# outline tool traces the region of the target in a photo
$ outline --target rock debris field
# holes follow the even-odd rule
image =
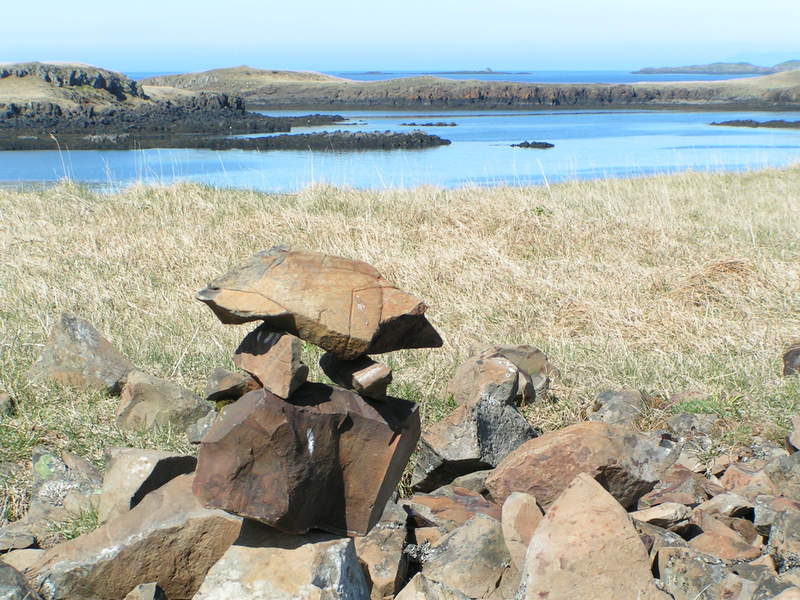
[[[367,263],[275,246],[214,281],[196,294],[224,324],[257,323],[234,352],[235,373],[219,368],[209,374],[205,399],[171,382],[140,371],[85,319],[63,314],[29,377],[118,394],[117,427],[131,430],[167,426],[183,432],[197,448],[196,456],[139,448],[107,448],[104,473],[79,456],[38,448],[32,458],[33,493],[27,515],[0,529],[0,599],[175,600],[356,600],[571,599],[646,600],[800,600],[800,417],[783,445],[761,439],[739,452],[709,459],[710,436],[721,424],[714,414],[677,414],[663,431],[641,431],[635,427],[648,402],[637,390],[610,390],[599,395],[587,421],[542,434],[518,410],[527,403],[548,402],[548,386],[560,371],[533,346],[488,346],[457,368],[448,387],[452,412],[421,430],[418,405],[386,394],[393,375],[389,366],[371,357],[397,350],[439,347],[444,342],[426,316],[426,304],[392,285]],[[95,510],[101,525],[92,531],[56,545],[47,544],[48,524]],[[334,385],[309,381],[309,367],[302,362],[303,343],[324,349],[319,366]],[[794,378],[800,371],[800,347],[794,346],[783,356],[783,375]],[[0,393],[0,411],[13,410],[14,398]]]

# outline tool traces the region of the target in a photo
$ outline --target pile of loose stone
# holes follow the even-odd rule
[[[635,390],[610,390],[599,394],[582,422],[541,435],[520,412],[526,404],[558,401],[549,395],[550,379],[560,374],[542,352],[530,346],[490,346],[459,366],[446,390],[454,409],[420,434],[417,406],[386,395],[391,370],[367,358],[369,354],[441,344],[419,301],[393,287],[366,264],[277,248],[257,255],[198,294],[224,323],[262,322],[240,344],[233,361],[248,375],[216,370],[209,378],[206,399],[139,371],[84,320],[63,316],[32,375],[120,394],[119,427],[187,426],[190,438],[200,442],[198,458],[135,448],[108,449],[104,474],[74,455],[39,448],[33,455],[33,494],[29,515],[0,529],[0,598],[168,600],[364,600],[573,599],[624,600],[800,600],[800,416],[782,445],[761,438],[725,455],[714,454],[712,441],[733,424],[715,414],[674,414],[663,431],[640,431],[654,400]],[[48,548],[46,523],[95,509],[102,525],[94,531]],[[308,382],[300,351],[302,340],[324,348],[320,367],[337,386]],[[417,451],[409,497],[391,497],[414,447]],[[800,345],[784,354],[783,375],[800,375]],[[674,396],[673,404],[704,399],[698,391]]]

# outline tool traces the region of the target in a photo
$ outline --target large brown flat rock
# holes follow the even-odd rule
[[[368,264],[339,257],[296,251],[276,247],[256,254],[240,267],[215,280],[197,294],[198,299],[208,304],[222,322],[234,324],[262,320],[271,328],[288,333],[315,344],[345,359],[353,359],[365,354],[382,353],[405,348],[439,347],[442,343],[441,338],[425,317],[426,304],[393,286]]]

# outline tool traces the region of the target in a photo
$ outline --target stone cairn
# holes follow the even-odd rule
[[[426,304],[390,284],[370,264],[346,259],[276,247],[253,256],[245,264],[214,281],[196,295],[227,325],[261,321],[243,340],[235,353],[234,364],[246,371],[262,386],[224,408],[201,442],[193,492],[208,508],[217,508],[264,523],[288,533],[302,534],[313,528],[340,534],[363,535],[379,520],[420,438],[419,408],[413,402],[385,395],[393,374],[387,366],[373,361],[368,355],[406,349],[442,346],[442,339],[425,317]],[[307,381],[308,367],[301,360],[302,340],[325,349],[319,365],[336,386]]]

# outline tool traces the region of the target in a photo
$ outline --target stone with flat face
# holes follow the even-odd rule
[[[352,359],[367,354],[382,353],[405,348],[439,347],[443,344],[441,338],[425,317],[426,304],[392,285],[368,264],[343,258],[275,247],[252,256],[245,264],[210,283],[195,296],[207,304],[224,324],[234,324],[263,320],[270,328],[288,333],[315,344],[345,359]]]
[[[390,368],[365,356],[352,360],[343,360],[330,353],[324,353],[320,359],[320,366],[325,374],[336,384],[355,391],[366,397],[379,400],[386,397],[387,388],[392,380],[392,372]]]
[[[200,447],[194,491],[204,504],[263,522],[288,533],[303,533],[314,527],[332,532],[364,535],[378,521],[419,439],[419,416],[416,404],[400,399],[371,403],[352,391],[316,383],[306,383],[286,401],[263,389],[248,393],[235,403],[228,406],[206,435]]]
[[[262,386],[281,398],[287,398],[301,385],[307,380],[308,368],[301,360],[302,344],[300,339],[292,335],[277,332],[265,325],[261,325],[246,336],[236,350],[233,361],[235,365],[252,375]]]

